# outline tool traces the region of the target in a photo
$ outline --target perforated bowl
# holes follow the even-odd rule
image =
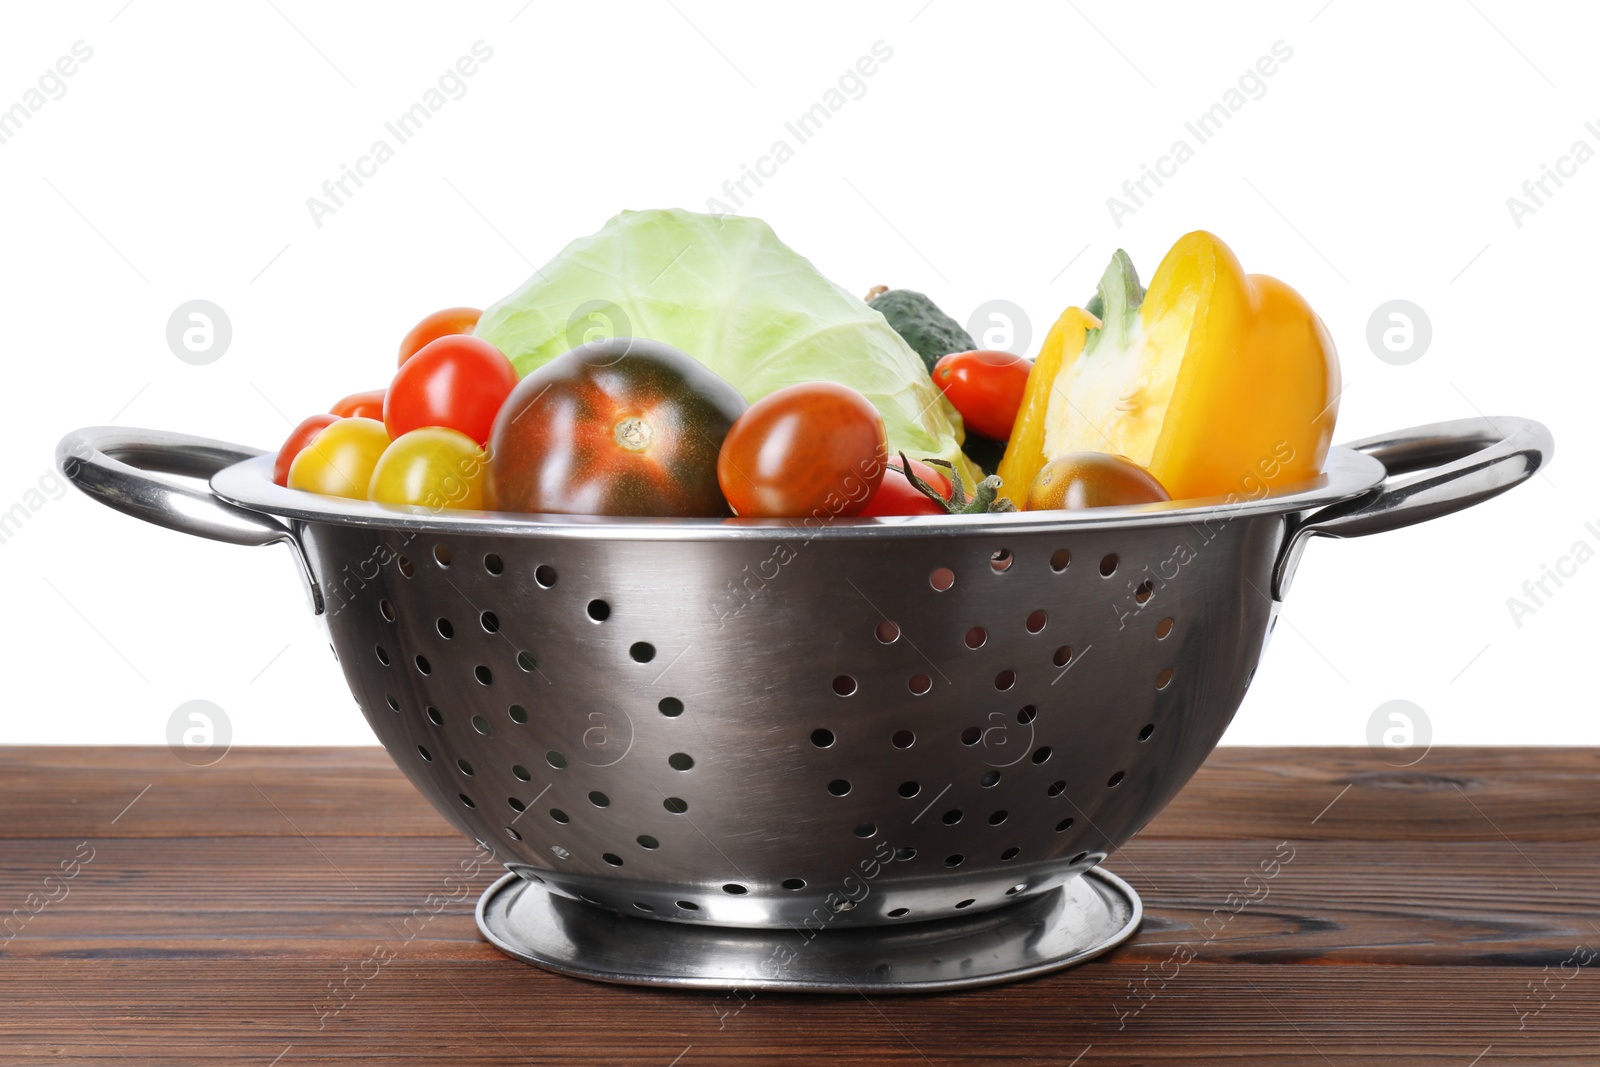
[[[102,503],[171,528],[240,544],[290,543],[356,700],[385,748],[422,793],[463,832],[492,846],[514,875],[484,898],[479,920],[502,948],[561,969],[614,980],[713,985],[740,981],[810,988],[951,986],[998,980],[1091,956],[1132,931],[1138,898],[1095,867],[1158,812],[1210,753],[1244,696],[1307,537],[1358,535],[1417,522],[1488,498],[1529,477],[1551,454],[1550,434],[1535,422],[1507,418],[1438,424],[1333,449],[1323,476],[1271,495],[1246,478],[1234,498],[1094,511],[806,523],[534,517],[396,509],[290,491],[271,483],[271,458],[237,446],[157,432],[96,427],[69,435],[58,449],[63,473]],[[750,961],[795,933],[811,950],[752,980]],[[980,946],[960,973],[941,971],[949,943]],[[894,967],[927,947],[935,972],[909,977]],[[146,470],[210,478],[208,490],[150,476]]]

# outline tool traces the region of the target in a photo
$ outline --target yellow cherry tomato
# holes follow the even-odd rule
[[[373,419],[354,417],[339,419],[319,431],[295,458],[290,467],[287,482],[289,488],[355,499],[366,499],[374,467],[389,444],[389,437],[383,423]]]
[[[367,494],[370,500],[388,504],[410,505],[439,509],[446,508],[481,510],[483,506],[482,483],[487,461],[486,452],[464,433],[444,427],[426,427],[410,431],[395,439],[382,454],[373,472]]]

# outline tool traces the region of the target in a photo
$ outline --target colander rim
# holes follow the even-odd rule
[[[996,513],[979,516],[918,516],[836,519],[826,522],[781,519],[618,518],[562,515],[525,515],[394,506],[327,496],[281,487],[272,480],[273,456],[269,453],[235,463],[210,477],[211,492],[226,502],[260,513],[298,522],[399,531],[480,536],[553,537],[601,540],[771,540],[775,534],[790,530],[808,539],[848,540],[983,534],[1102,530],[1130,526],[1183,525],[1231,520],[1239,517],[1299,513],[1358,497],[1379,487],[1387,474],[1382,462],[1364,453],[1335,445],[1330,452],[1321,474],[1291,487],[1254,498],[1219,497],[1077,511]]]

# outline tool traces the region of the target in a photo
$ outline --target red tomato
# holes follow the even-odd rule
[[[946,355],[937,361],[931,377],[962,416],[968,430],[1002,442],[1009,437],[1021,405],[1032,362],[1023,357],[1004,351],[977,350]]]
[[[860,514],[881,484],[888,460],[884,422],[870,400],[854,390],[831,382],[808,382],[782,388],[758,400],[734,424],[723,443],[716,470],[723,493],[737,515],[747,517],[813,517],[826,519]]]
[[[889,460],[888,468],[878,489],[860,513],[860,517],[875,517],[948,514],[945,510],[912,485],[901,469],[899,456]],[[921,461],[912,459],[912,470],[921,480],[931,486],[947,501],[951,498],[953,489],[948,478],[941,470]]]
[[[403,338],[399,350],[399,363],[403,364],[422,348],[440,337],[459,334],[471,334],[481,315],[480,309],[465,307],[453,307],[434,312],[417,323]]]
[[[294,429],[279,450],[274,464],[273,481],[280,486],[287,486],[289,469],[295,457],[320,430],[338,420],[341,415],[324,413],[310,416],[300,422]]]
[[[386,390],[376,389],[352,394],[338,401],[331,409],[332,413],[339,418],[361,417],[382,421]]]
[[[583,344],[533,370],[518,386],[496,420],[484,496],[491,510],[591,515],[711,517],[729,514],[717,482],[719,446],[747,405],[736,389],[688,354],[659,342],[634,338],[617,338]]]
[[[511,363],[500,351],[486,341],[467,335],[448,335],[430,342],[402,365],[392,381],[383,408],[383,420],[392,439],[412,430],[439,425],[460,431],[481,445],[488,441],[498,411],[517,384],[517,375]]]

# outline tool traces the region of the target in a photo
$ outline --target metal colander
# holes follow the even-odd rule
[[[63,472],[101,502],[161,525],[239,544],[291,543],[353,694],[381,742],[418,789],[463,832],[492,846],[517,878],[490,893],[538,891],[539,932],[515,934],[514,899],[484,900],[501,921],[491,937],[517,954],[598,978],[708,984],[735,980],[705,945],[770,945],[773,931],[827,932],[820,961],[860,927],[881,935],[852,966],[893,965],[929,930],[968,940],[1033,922],[1056,900],[1107,913],[1097,942],[1043,952],[1058,966],[1131,933],[1138,899],[1116,878],[1081,879],[1159,812],[1211,752],[1247,691],[1306,537],[1365,534],[1430,518],[1499,493],[1531,475],[1551,454],[1550,434],[1535,422],[1507,418],[1443,423],[1333,449],[1324,475],[1289,492],[1252,494],[1248,479],[1236,498],[1091,511],[807,523],[530,517],[395,509],[284,490],[270,482],[271,458],[236,446],[155,432],[102,427],[69,434],[58,450]],[[1030,971],[1013,955],[921,984],[971,984]],[[146,470],[211,478],[209,491],[149,476]],[[663,962],[632,961],[646,942]]]

